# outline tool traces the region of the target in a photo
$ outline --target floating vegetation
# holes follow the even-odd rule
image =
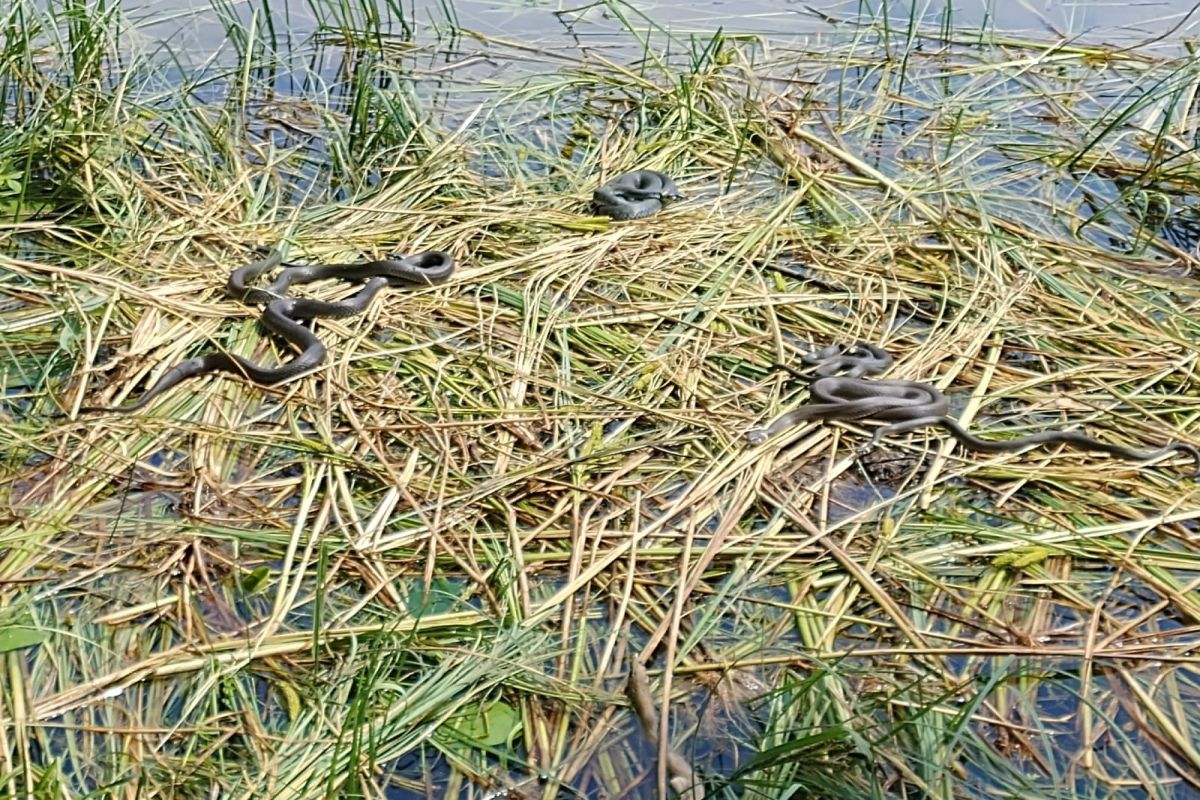
[[[570,33],[602,27],[620,48],[529,44],[467,31],[448,3],[428,22],[404,16],[404,4],[310,2],[314,35],[299,39],[281,12],[214,3],[229,45],[211,58],[193,58],[113,4],[17,0],[0,13],[0,660],[0,794],[11,798],[656,797],[674,791],[719,798],[1039,797],[1184,798],[1200,792],[1198,636],[1200,485],[1181,474],[1186,458],[1143,465],[1061,447],[992,455],[964,451],[935,430],[904,435],[863,456],[871,423],[816,421],[755,447],[744,434],[807,400],[807,388],[775,367],[832,342],[873,341],[897,356],[890,376],[937,385],[961,423],[998,439],[1065,427],[1129,448],[1199,442],[1196,105],[1200,62],[1159,42],[1128,49],[860,19],[804,39],[680,34],[616,0],[557,15]],[[289,262],[334,263],[441,249],[460,265],[446,284],[379,294],[361,316],[313,321],[332,356],[313,373],[275,387],[211,376],[179,385],[130,416],[80,412],[131,400],[179,360],[215,351],[273,363],[292,357],[224,287],[257,246],[279,247]],[[637,168],[670,175],[685,198],[640,221],[612,222],[590,208],[596,186]],[[631,660],[645,666],[650,709],[639,721],[625,692]],[[304,295],[341,300],[356,287],[316,284]]]

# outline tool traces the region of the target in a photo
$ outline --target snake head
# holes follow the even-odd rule
[[[1185,453],[1193,458],[1196,468],[1188,475],[1194,480],[1200,480],[1200,449],[1192,445],[1184,443],[1177,443],[1173,446],[1175,450]]]
[[[860,458],[865,456],[880,446],[881,443],[887,430],[887,426],[876,428],[870,440],[858,446],[854,451],[854,456]]]

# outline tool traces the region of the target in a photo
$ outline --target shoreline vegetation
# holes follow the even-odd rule
[[[936,430],[901,436],[865,453],[871,423],[813,423],[754,447],[744,433],[807,401],[806,386],[775,367],[835,342],[873,341],[897,356],[888,376],[935,383],[970,430],[995,439],[1066,427],[1131,448],[1200,440],[1200,287],[1196,270],[1200,60],[1163,42],[1125,49],[956,28],[862,20],[805,38],[678,34],[619,0],[559,13],[572,35],[603,22],[621,49],[497,40],[459,27],[452,4],[419,25],[397,4],[312,0],[314,35],[296,41],[282,13],[212,3],[228,37],[219,58],[173,49],[109,3],[17,0],[0,13],[0,464],[0,796],[16,798],[646,798],[675,795],[690,774],[710,798],[1187,798],[1200,794],[1200,488],[1181,459],[1141,465],[1058,447],[995,455],[965,452]],[[452,253],[459,269],[443,286],[382,292],[362,315],[314,323],[331,354],[317,372],[270,389],[225,376],[188,381],[135,415],[79,414],[80,407],[126,403],[178,360],[223,349],[268,364],[290,356],[222,287],[258,246],[279,246],[289,260],[325,263],[428,250]],[[598,183],[639,167],[671,175],[688,198],[645,220],[614,223],[589,211]],[[353,289],[316,285],[306,295],[335,300]]]

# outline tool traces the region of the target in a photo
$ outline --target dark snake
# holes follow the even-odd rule
[[[651,216],[659,211],[670,201],[685,199],[672,179],[661,172],[650,170],[638,170],[618,176],[593,191],[593,207],[597,213],[608,216],[614,220],[633,220]]]
[[[211,372],[230,372],[263,386],[277,385],[313,369],[324,362],[328,350],[318,337],[300,322],[318,317],[343,318],[361,313],[381,289],[390,285],[429,285],[445,282],[453,273],[455,265],[451,256],[441,251],[429,251],[407,256],[395,256],[372,262],[319,265],[288,265],[267,288],[256,288],[249,285],[265,273],[283,264],[281,253],[273,250],[266,257],[238,269],[230,275],[226,287],[228,295],[246,304],[266,304],[260,321],[265,328],[300,349],[299,355],[277,367],[264,367],[238,355],[227,353],[212,353],[184,360],[171,368],[134,403],[113,407],[83,407],[81,411],[133,412],[145,407],[151,401],[187,379]],[[334,302],[288,297],[286,293],[292,285],[335,279],[359,282],[366,281],[361,290],[347,300]]]
[[[931,384],[902,380],[865,380],[861,375],[881,373],[893,363],[890,354],[876,346],[860,342],[849,348],[838,345],[801,357],[806,364],[816,367],[810,393],[813,403],[783,414],[770,423],[765,430],[752,430],[745,435],[751,443],[758,444],[783,431],[808,420],[874,420],[893,423],[875,430],[870,446],[876,446],[885,436],[903,433],[927,426],[941,426],[966,448],[982,452],[997,453],[1017,452],[1032,446],[1065,444],[1087,451],[1101,452],[1130,461],[1150,461],[1178,451],[1193,457],[1197,467],[1190,477],[1200,477],[1200,449],[1189,444],[1174,442],[1155,450],[1143,450],[1099,441],[1076,431],[1045,431],[1014,439],[1000,440],[983,439],[968,432],[953,418],[946,416],[948,403],[943,393]],[[848,372],[843,377],[834,374],[844,370]]]

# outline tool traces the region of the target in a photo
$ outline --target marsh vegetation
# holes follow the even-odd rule
[[[620,0],[561,14],[578,30],[602,14],[624,44],[614,49],[504,41],[457,28],[451,4],[435,24],[405,17],[402,4],[312,0],[315,35],[292,42],[280,13],[213,4],[228,33],[219,59],[172,50],[108,4],[15,0],[0,14],[0,662],[0,795],[16,798],[655,798],[665,780],[623,693],[630,658],[645,660],[673,748],[697,768],[710,798],[1185,798],[1199,794],[1200,493],[1184,459],[1147,465],[1055,448],[992,456],[964,452],[935,432],[910,434],[864,455],[870,424],[814,424],[753,447],[744,432],[805,400],[805,387],[773,367],[833,341],[876,341],[898,357],[891,375],[937,383],[963,423],[994,438],[1071,425],[1128,446],[1200,441],[1196,256],[1200,61],[1161,42],[1127,49],[1008,37],[991,30],[861,20],[798,41],[675,33]],[[257,245],[280,246],[291,260],[325,262],[440,248],[459,260],[454,279],[436,288],[384,292],[363,316],[318,322],[332,357],[317,373],[269,390],[225,376],[189,382],[136,415],[79,414],[81,406],[125,402],[177,360],[219,348],[267,361],[287,354],[222,287]],[[588,211],[598,181],[640,167],[670,173],[689,198],[646,220],[615,224]]]

